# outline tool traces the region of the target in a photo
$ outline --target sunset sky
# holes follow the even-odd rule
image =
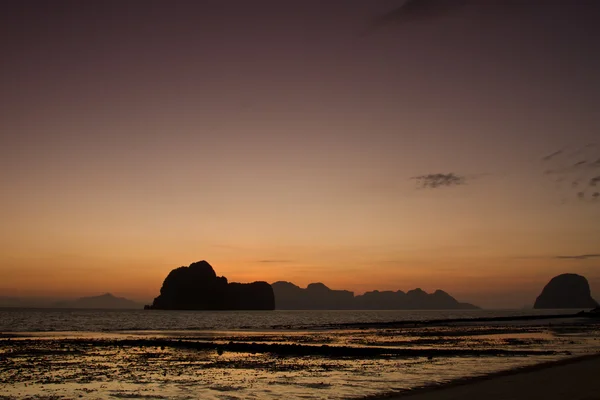
[[[600,294],[600,1],[415,0],[404,9],[402,0],[27,1],[13,0],[0,3],[0,296],[83,296],[108,292],[142,301],[154,298],[170,269],[204,259],[231,281],[290,281],[302,286],[319,280],[332,288],[363,292],[369,290],[444,289],[458,299],[487,307],[519,307],[531,304],[550,278],[565,271],[586,275],[598,301]]]

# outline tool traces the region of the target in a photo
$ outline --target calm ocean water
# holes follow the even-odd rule
[[[65,331],[98,332],[124,331],[201,330],[228,330],[315,329],[344,324],[401,321],[416,321],[440,319],[495,317],[527,315],[546,315],[566,313],[573,313],[577,310],[442,310],[438,311],[392,310],[377,311],[371,310],[352,311],[348,310],[324,311],[320,310],[300,311],[165,311],[157,310],[98,310],[76,309],[30,309],[6,308],[0,310],[0,332],[42,332]]]

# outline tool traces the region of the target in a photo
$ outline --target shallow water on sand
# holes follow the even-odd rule
[[[161,330],[75,331],[20,333],[5,333],[0,340],[0,392],[8,399],[28,398],[49,399],[85,398],[102,399],[136,398],[143,399],[243,399],[250,398],[323,399],[359,398],[370,395],[403,390],[576,355],[600,351],[600,325],[592,319],[567,319],[523,322],[516,324],[488,322],[417,324],[403,326],[354,328],[346,326],[301,328],[283,324],[285,328],[267,328],[260,322],[261,329]]]

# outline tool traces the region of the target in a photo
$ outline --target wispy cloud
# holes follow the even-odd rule
[[[418,188],[429,189],[433,189],[443,187],[448,187],[461,185],[466,183],[466,177],[452,173],[437,173],[433,174],[429,174],[417,176],[410,178],[417,181]]]
[[[584,254],[580,255],[559,255],[552,258],[558,259],[571,260],[584,260],[596,258],[600,258],[600,254]]]
[[[579,201],[598,204],[600,197],[600,193],[598,189],[600,186],[600,158],[598,158],[598,147],[595,143],[591,143],[575,149],[566,147],[545,156],[541,158],[543,164],[545,169],[543,173],[551,179],[558,189],[563,192],[563,196],[575,197]],[[565,197],[563,203],[567,201]]]
[[[544,174],[549,175],[557,175],[573,173],[579,173],[592,172],[596,170],[600,169],[600,163],[594,162],[593,163],[585,161],[581,161],[571,165],[548,169],[544,171]]]

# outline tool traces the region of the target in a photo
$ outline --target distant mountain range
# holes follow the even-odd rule
[[[0,296],[0,307],[19,308],[46,308],[50,306],[57,299],[52,299],[37,297],[27,297],[5,296]]]
[[[149,308],[178,309],[273,309],[273,300],[275,309],[284,310],[427,310],[478,309],[475,305],[458,301],[443,290],[427,293],[419,288],[407,291],[370,291],[356,297],[352,291],[331,289],[322,283],[311,283],[304,289],[290,282],[280,281],[270,284],[263,282],[248,284],[228,283],[225,277],[217,277],[209,263],[202,261],[173,271],[200,273],[201,276],[189,276],[184,274],[178,279],[165,280],[161,294]],[[533,308],[572,308],[591,309],[599,305],[591,296],[589,283],[585,277],[570,273],[554,277],[544,288]],[[25,308],[142,309],[144,304],[106,293],[98,296],[83,297],[71,300],[59,300],[57,298],[37,297],[0,296],[0,307]],[[523,309],[532,309],[530,304]]]
[[[292,283],[280,281],[272,284],[273,291],[275,295],[275,308],[283,310],[300,310],[323,309],[334,310],[338,309],[355,310],[365,309],[372,310],[417,310],[434,309],[438,310],[445,309],[479,309],[475,305],[459,302],[447,293],[441,290],[437,290],[433,293],[429,294],[419,288],[404,292],[400,290],[396,291],[371,291],[355,297],[353,292],[345,290],[332,290],[322,283],[311,283],[304,289]]]
[[[71,300],[60,300],[49,298],[33,297],[27,298],[0,296],[0,307],[23,308],[85,308],[90,309],[94,308],[99,309],[143,309],[143,304],[124,298],[115,296],[109,293],[97,296],[83,297]]]
[[[122,297],[116,297],[109,293],[97,296],[84,297],[73,300],[65,301],[61,301],[54,304],[53,307],[60,308],[85,308],[108,309],[142,309],[143,305]]]
[[[311,283],[305,289],[289,282],[279,281],[270,285],[274,295],[275,309],[286,310],[406,310],[479,309],[475,305],[459,302],[446,292],[439,290],[429,294],[420,289],[414,289],[407,292],[400,291],[371,291],[355,296],[353,292],[345,290],[332,290],[322,283]],[[0,307],[39,308],[109,309],[140,309],[144,308],[143,304],[107,293],[99,296],[83,297],[71,300],[60,300],[44,298],[34,298],[0,297]],[[195,309],[192,307],[170,307],[174,309]],[[240,306],[236,309],[249,309]]]

